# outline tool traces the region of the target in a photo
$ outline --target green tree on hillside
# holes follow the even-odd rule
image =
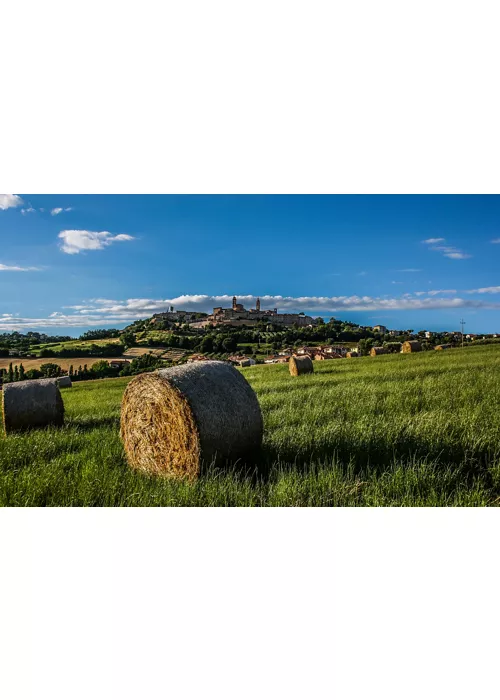
[[[43,378],[53,378],[61,376],[62,371],[60,366],[56,364],[52,363],[41,364],[40,369]]]
[[[22,363],[21,363],[19,367],[19,380],[22,381],[26,379],[26,375],[24,367]]]
[[[135,346],[136,340],[135,334],[129,331],[126,331],[120,335],[120,339],[121,343],[127,347],[127,348]]]

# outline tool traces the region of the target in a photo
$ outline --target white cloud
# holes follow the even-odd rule
[[[21,214],[25,215],[31,213],[33,213],[37,210],[30,206],[27,208],[22,208],[21,210]]]
[[[445,242],[445,238],[429,238],[421,242],[428,245],[429,245],[431,250],[442,253],[444,257],[451,259],[467,259],[472,257],[472,256],[457,248],[453,246],[445,245],[436,245],[436,244]]]
[[[41,268],[33,267],[28,267],[14,266],[2,264],[0,262],[0,271],[12,271],[17,272],[36,271],[40,269]]]
[[[59,233],[59,237],[62,241],[61,246],[61,250],[68,254],[76,254],[86,250],[100,250],[105,248],[116,242],[129,241],[134,240],[134,237],[127,234],[123,234],[113,235],[108,231],[97,232],[82,230],[64,230]]]
[[[52,216],[55,216],[63,212],[68,212],[73,210],[73,207],[65,207],[67,208],[55,207],[57,208],[53,208],[50,213],[51,213]]]
[[[500,244],[500,238],[496,238],[498,239],[494,239],[490,242],[492,243],[495,244]]]
[[[500,286],[493,286],[489,287],[481,288],[473,290],[470,290],[466,293],[473,294],[500,294]]]
[[[408,273],[418,273],[423,271],[420,269],[408,268],[406,269],[397,270],[397,272]]]
[[[437,246],[432,248],[432,250],[442,252],[444,256],[453,259],[467,259],[472,257],[471,255],[464,252],[454,247],[448,246]]]
[[[214,306],[231,306],[232,294],[218,296],[202,295],[183,295],[168,299],[129,299],[120,301],[103,299],[95,299],[70,307],[64,307],[68,312],[54,311],[44,318],[26,318],[13,314],[5,314],[0,319],[0,330],[25,330],[48,327],[59,328],[79,328],[124,325],[140,318],[146,318],[156,313],[168,310],[171,305],[177,309],[210,312]],[[352,311],[391,312],[395,311],[453,309],[500,309],[500,302],[454,297],[437,298],[436,294],[443,293],[435,290],[435,295],[431,296],[426,292],[420,293],[428,296],[420,297],[406,293],[398,297],[388,298],[361,296],[315,297],[292,297],[265,295],[260,297],[263,309],[277,307],[280,312],[308,312],[314,315],[327,315]],[[256,299],[254,295],[237,295],[239,301],[249,308],[254,307]]]
[[[5,210],[11,208],[15,208],[20,206],[24,203],[22,199],[18,195],[12,194],[0,194],[0,210]]]

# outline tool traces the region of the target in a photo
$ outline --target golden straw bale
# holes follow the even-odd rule
[[[289,371],[292,376],[300,376],[298,375],[313,373],[314,369],[312,360],[307,354],[302,356],[292,356],[289,361]]]
[[[422,349],[421,345],[419,341],[405,341],[403,344],[401,352],[404,353],[420,352]]]
[[[370,352],[370,354],[373,358],[375,356],[388,354],[389,352],[386,348],[382,347],[373,347]]]
[[[198,477],[203,464],[220,463],[252,455],[262,444],[263,424],[261,410],[255,393],[242,374],[231,365],[215,360],[182,365],[137,376],[129,383],[123,397],[121,416],[121,434],[130,467],[147,473],[191,480]]]

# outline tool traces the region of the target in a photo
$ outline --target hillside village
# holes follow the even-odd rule
[[[230,308],[215,307],[211,314],[171,309],[150,318],[137,321],[124,329],[105,329],[89,330],[78,339],[67,336],[50,336],[34,332],[23,334],[16,332],[0,334],[0,381],[7,382],[68,374],[75,381],[134,374],[162,367],[211,359],[224,360],[238,366],[287,363],[292,356],[307,355],[315,361],[343,360],[369,355],[376,357],[382,354],[448,350],[454,347],[500,342],[499,334],[480,335],[457,332],[439,332],[390,329],[384,325],[364,326],[332,318],[327,321],[320,317],[314,318],[303,313],[279,313],[277,309],[263,310],[258,297],[255,307],[248,310],[234,297]]]

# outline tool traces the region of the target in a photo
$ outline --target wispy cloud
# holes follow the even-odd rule
[[[0,210],[6,210],[10,208],[14,208],[22,206],[24,203],[21,197],[17,195],[13,194],[0,194]]]
[[[30,206],[26,208],[23,208],[20,210],[22,215],[26,215],[27,214],[36,212],[36,208],[35,210],[34,208]]]
[[[487,287],[476,289],[470,290],[466,293],[471,294],[500,294],[500,286],[489,286],[491,287]]]
[[[433,297],[438,295],[451,294],[456,294],[458,290],[454,289],[449,289],[445,290],[440,290],[420,291],[414,292],[414,296],[419,297],[425,296],[429,296]],[[407,296],[412,296],[411,294]]]
[[[432,238],[421,241],[425,244],[429,245],[431,250],[442,253],[443,256],[452,259],[467,259],[472,257],[471,255],[459,249],[454,246],[446,245],[436,245],[439,243],[443,243],[447,240],[443,238]]]
[[[214,296],[201,294],[199,295],[184,295],[166,299],[133,298],[125,300],[93,299],[76,305],[63,307],[63,311],[55,311],[43,318],[27,318],[14,314],[4,314],[0,319],[0,330],[16,330],[42,328],[69,328],[96,327],[122,325],[169,309],[170,305],[182,310],[211,312],[214,306],[231,306],[232,294]],[[266,295],[260,297],[263,308],[278,308],[280,312],[292,311],[297,312],[303,311],[316,315],[325,315],[353,311],[387,312],[417,310],[462,309],[474,310],[479,309],[500,309],[500,301],[473,299],[466,299],[459,297],[438,297],[442,293],[455,290],[434,290],[434,296],[427,292],[425,298],[407,293],[394,298],[363,296],[310,297],[294,297]],[[237,295],[239,301],[249,308],[255,305],[256,295]]]
[[[490,241],[492,242],[490,243],[495,244],[500,244],[500,238],[497,238]]]
[[[50,212],[52,216],[56,216],[63,212],[69,212],[73,210],[73,207],[68,207],[64,208],[60,207],[58,207],[51,209],[51,212]]]
[[[407,268],[405,269],[396,270],[396,272],[407,273],[419,273],[423,271],[421,269]]]
[[[60,245],[62,252],[69,254],[77,254],[83,251],[96,250],[101,250],[111,245],[116,242],[121,242],[134,240],[133,236],[126,234],[122,234],[114,235],[107,231],[97,232],[82,230],[64,230],[59,233],[59,238],[63,241]]]
[[[41,269],[40,268],[34,267],[25,267],[14,265],[9,265],[1,264],[0,262],[0,271],[21,272],[33,271],[37,271]]]

